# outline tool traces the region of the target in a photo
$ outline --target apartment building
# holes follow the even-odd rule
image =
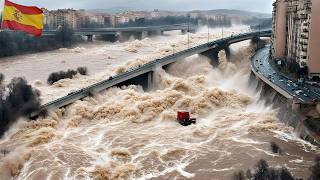
[[[45,9],[43,9],[44,11],[44,25],[49,29],[57,29],[59,26],[68,25],[72,28],[77,28],[77,17],[76,10],[70,9],[62,9],[51,11],[49,11]]]
[[[91,13],[86,11],[82,9],[78,10],[70,9],[64,9],[54,10],[50,11],[46,9],[42,9],[44,12],[44,24],[47,30],[48,29],[56,29],[60,26],[67,25],[74,29],[86,27],[92,25],[101,26],[105,26],[109,27],[113,25],[114,23],[114,18],[112,15],[105,13]]]
[[[278,59],[282,59],[291,64],[295,63],[299,65],[300,69],[307,73],[311,77],[317,76],[320,77],[320,50],[318,50],[320,46],[320,0],[277,0],[273,5],[273,35],[271,39],[273,47],[272,52],[273,58]]]

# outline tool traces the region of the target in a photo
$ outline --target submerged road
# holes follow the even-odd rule
[[[271,60],[270,55],[270,45],[258,51],[254,56],[253,55],[251,66],[252,71],[261,79],[281,94],[287,98],[296,100],[300,103],[305,104],[316,104],[320,99],[320,95],[316,93],[310,88],[285,75],[277,70],[270,64]]]

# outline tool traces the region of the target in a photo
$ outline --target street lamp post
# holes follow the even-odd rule
[[[171,46],[173,49],[173,56],[175,54],[175,50],[174,47],[175,49],[175,44],[172,44]]]
[[[259,36],[257,42],[258,40],[257,45],[257,49],[260,49],[260,38],[259,40],[261,28],[260,15],[258,18],[258,32]]]
[[[224,29],[223,25],[224,26],[221,18],[220,20],[220,24],[222,28],[221,30],[222,38],[224,38]]]
[[[222,23],[222,38],[224,38],[224,25]]]
[[[259,15],[259,21],[258,19],[259,27],[259,32],[260,34],[261,26],[261,20]]]
[[[209,26],[209,17],[207,15],[207,21],[208,35],[208,43],[210,41],[210,37]]]
[[[190,14],[187,15],[188,19],[188,48],[190,48]]]

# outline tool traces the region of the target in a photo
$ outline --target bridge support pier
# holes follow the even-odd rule
[[[148,36],[156,36],[163,35],[163,31],[157,30],[155,31],[150,31],[148,32]]]
[[[195,29],[190,29],[189,32],[193,34],[197,32],[196,31]]]
[[[217,67],[219,64],[219,53],[222,49],[223,50],[225,51],[226,59],[229,60],[230,60],[231,56],[231,51],[229,47],[229,46],[224,45],[220,47],[217,47],[219,48],[209,50],[205,52],[201,53],[201,55],[205,56],[211,60],[210,62],[213,67]]]
[[[154,77],[154,72],[152,71],[148,73],[148,78],[147,82],[148,80],[147,86],[147,90],[152,90],[153,88],[153,77],[154,79],[153,75]]]
[[[182,29],[181,32],[182,34],[186,34],[187,32],[187,30],[186,29]]]
[[[134,34],[129,32],[121,32],[120,34],[120,38],[119,39],[121,42],[126,41],[130,39],[132,37],[136,38]]]
[[[138,39],[141,40],[147,37],[148,37],[148,32],[147,31],[143,31],[142,33],[141,31],[141,35],[139,35]]]
[[[121,83],[116,86],[120,87],[122,86],[139,85],[143,88],[145,92],[146,91],[152,90],[153,86],[153,82],[154,74],[153,76],[154,72],[152,71],[146,73],[130,79]]]
[[[109,34],[107,35],[100,35],[98,38],[102,40],[112,42],[116,42],[118,38],[119,37],[115,34]]]
[[[181,32],[182,34],[186,34],[188,31],[187,29],[182,29]],[[191,33],[193,34],[197,31],[194,29],[189,29],[190,34]]]
[[[231,57],[231,51],[229,46],[227,47],[224,48],[224,49],[226,56],[226,57],[229,61]]]
[[[257,50],[264,48],[267,43],[265,41],[258,37],[254,37],[251,41],[251,43],[255,46]]]
[[[87,35],[87,40],[88,42],[92,42],[93,40],[93,35]]]
[[[147,37],[148,36],[148,32],[146,31],[143,31],[139,32],[121,32],[120,37],[120,41],[123,41],[121,42],[129,40],[131,38],[137,39],[141,40]]]
[[[200,54],[210,59],[210,63],[213,67],[217,67],[219,64],[219,56],[218,58],[219,49],[212,49],[210,50],[202,53]]]

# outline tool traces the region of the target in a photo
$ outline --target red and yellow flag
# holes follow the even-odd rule
[[[33,35],[37,36],[41,36],[43,29],[43,12],[40,8],[32,6],[25,6],[13,3],[7,0],[5,0],[5,2],[1,28],[4,29],[16,30],[20,30]]]

